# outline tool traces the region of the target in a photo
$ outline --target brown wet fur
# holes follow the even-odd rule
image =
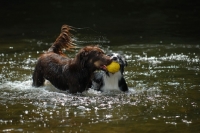
[[[71,93],[84,92],[82,91],[87,90],[91,83],[91,78],[92,76],[94,71],[98,69],[101,69],[103,65],[107,65],[111,63],[110,57],[104,54],[103,50],[102,50],[97,46],[87,46],[81,49],[80,50],[74,58],[69,58],[61,51],[64,49],[70,49],[75,48],[72,41],[71,34],[69,31],[72,30],[69,25],[63,25],[61,29],[61,33],[53,44],[48,50],[49,51],[45,53],[40,56],[35,67],[35,69],[33,73],[33,86],[38,87],[42,86],[44,83],[45,79],[49,80],[55,87],[61,90],[67,90]]]

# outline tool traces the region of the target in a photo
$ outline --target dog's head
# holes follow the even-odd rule
[[[79,61],[81,62],[81,67],[86,67],[91,68],[92,71],[96,71],[94,70],[99,69],[106,70],[106,66],[110,64],[112,62],[111,58],[104,53],[102,49],[101,49],[97,46],[87,46],[83,48],[79,51],[79,52],[77,56]]]
[[[107,55],[110,56],[111,60],[119,63],[120,65],[120,70],[122,74],[124,71],[124,67],[128,65],[127,62],[124,57],[123,57],[118,53],[112,53]]]

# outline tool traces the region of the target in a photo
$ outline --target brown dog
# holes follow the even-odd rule
[[[70,93],[82,92],[87,89],[90,85],[91,83],[91,79],[94,71],[98,69],[106,69],[105,65],[110,65],[111,61],[110,57],[104,54],[103,50],[96,46],[87,46],[81,49],[75,57],[74,59],[69,59],[71,58],[66,57],[62,51],[63,48],[68,49],[73,48],[74,46],[72,42],[70,31],[71,29],[68,25],[63,25],[61,29],[61,33],[54,43],[49,49],[48,52],[47,52],[40,56],[37,62],[33,75],[33,86],[38,87],[43,85],[45,80],[46,79],[50,81],[55,87],[61,90],[69,90]]]

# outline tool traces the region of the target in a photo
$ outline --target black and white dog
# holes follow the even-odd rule
[[[128,91],[128,88],[125,80],[123,75],[124,71],[124,67],[127,66],[127,62],[126,62],[125,58],[123,58],[120,54],[116,53],[108,54],[108,56],[110,56],[112,60],[118,62],[120,65],[120,71],[117,72],[113,74],[113,73],[106,72],[101,70],[102,71],[98,71],[94,72],[94,77],[92,81],[92,87],[90,88],[100,91],[105,91],[120,90],[124,92]]]

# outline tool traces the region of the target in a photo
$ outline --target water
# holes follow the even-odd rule
[[[0,132],[40,133],[49,132],[55,133],[82,132],[86,133],[101,132],[109,133],[113,132],[128,133],[175,133],[179,132],[184,133],[199,133],[200,129],[200,55],[199,26],[200,22],[199,15],[199,2],[163,0],[162,1],[146,0],[139,1],[131,0],[120,2],[112,1],[79,1],[61,1],[49,0],[49,2],[43,1],[26,2],[20,1],[5,1],[0,4],[0,15],[2,19],[0,22],[0,126]],[[102,93],[92,90],[79,94],[73,95],[56,89],[47,81],[43,87],[35,88],[31,86],[33,70],[38,56],[48,49],[59,34],[61,25],[68,24],[73,26],[83,28],[73,31],[78,48],[91,44],[99,43],[106,52],[118,52],[125,56],[129,66],[125,68],[125,78],[129,87],[129,93],[112,92]],[[66,52],[69,57],[74,57],[78,50]]]
[[[82,94],[73,95],[66,92],[57,90],[47,81],[43,87],[35,88],[31,86],[32,81],[31,76],[38,56],[51,45],[51,42],[42,40],[33,39],[6,41],[1,42],[0,59],[0,132],[103,132],[138,132],[142,133],[159,132],[178,132],[187,133],[200,131],[200,82],[200,44],[162,44],[161,42],[157,44],[123,44],[119,45],[111,43],[108,39],[103,38],[99,39],[95,37],[92,41],[100,43],[102,48],[107,52],[118,52],[124,55],[128,63],[128,67],[125,68],[125,78],[129,87],[129,92],[125,93],[113,92],[101,93],[90,89]],[[77,39],[78,47],[84,46],[88,43]],[[66,52],[72,58],[78,50]]]

